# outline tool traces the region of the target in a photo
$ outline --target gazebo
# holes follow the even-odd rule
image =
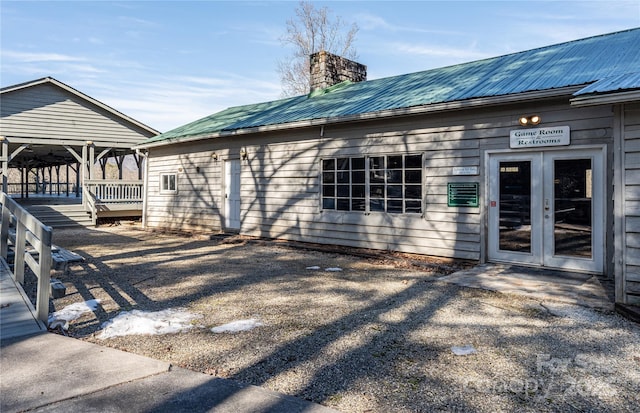
[[[0,88],[0,172],[2,179],[2,190],[23,205],[44,222],[55,227],[82,222],[95,224],[98,217],[141,216],[143,197],[143,167],[145,154],[130,148],[159,132],[51,77]],[[117,166],[117,179],[107,179],[108,165]],[[125,176],[126,164],[134,165],[134,176]]]

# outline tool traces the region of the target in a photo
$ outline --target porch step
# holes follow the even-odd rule
[[[82,205],[34,205],[26,208],[26,210],[44,224],[56,228],[85,226],[93,226],[90,214],[85,211]]]

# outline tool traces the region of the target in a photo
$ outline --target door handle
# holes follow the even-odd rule
[[[550,209],[550,204],[549,199],[545,199],[544,204],[544,209],[547,211],[551,210]]]

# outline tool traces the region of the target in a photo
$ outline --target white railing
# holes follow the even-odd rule
[[[87,180],[84,184],[84,191],[89,191],[95,196],[96,202],[100,204],[117,203],[143,203],[143,181],[100,180]]]
[[[63,194],[72,194],[76,192],[76,184],[70,182],[34,183],[36,182],[22,183],[17,183],[9,182],[7,185],[7,194],[14,196],[21,196],[26,194],[31,195],[46,195],[59,196]]]
[[[14,267],[12,275],[15,281],[23,285],[24,281],[25,263],[37,277],[37,293],[35,309],[37,319],[47,324],[49,305],[50,274],[52,259],[51,253],[52,233],[51,227],[46,226],[31,215],[5,193],[0,191],[0,200],[2,211],[0,230],[0,257],[8,262],[9,254],[9,244],[13,244],[14,256]],[[27,243],[34,251],[26,253]]]

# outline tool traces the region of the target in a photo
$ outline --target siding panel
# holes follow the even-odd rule
[[[624,143],[624,184],[625,228],[624,241],[625,249],[624,276],[625,282],[624,289],[626,301],[630,303],[640,304],[640,112],[638,105],[625,107],[623,133]]]
[[[224,179],[222,168],[224,158],[238,155],[240,148],[246,148],[250,159],[241,162],[241,234],[368,248],[386,249],[476,260],[480,260],[483,219],[482,208],[451,208],[447,206],[447,182],[477,182],[484,188],[483,156],[486,149],[508,149],[510,130],[517,128],[517,118],[523,113],[541,113],[546,125],[570,125],[572,132],[572,145],[608,143],[612,140],[612,117],[610,108],[570,108],[565,100],[555,100],[543,105],[539,102],[513,107],[461,111],[395,119],[326,126],[321,137],[319,127],[195,142],[152,149],[149,161],[149,214],[153,208],[154,218],[148,220],[150,227],[179,226],[184,221],[196,226],[199,219],[206,218],[201,226],[219,228],[224,216]],[[393,154],[422,153],[424,157],[424,214],[397,214],[320,211],[320,160],[326,158]],[[203,178],[184,179],[179,175],[179,196],[167,197],[158,193],[159,174],[181,168],[191,177],[193,165],[200,165]],[[478,166],[480,174],[475,176],[451,176],[454,166]],[[212,165],[210,159],[212,151],[216,151],[222,161]],[[211,208],[207,215],[202,215],[201,208]],[[202,202],[195,193],[204,193]],[[482,188],[480,202],[485,202]]]
[[[122,144],[137,144],[152,136],[152,133],[122,119],[109,112],[51,84],[46,83],[2,94],[0,135],[5,136],[31,138],[75,140],[83,143],[87,140],[92,140],[96,142],[116,142]]]

